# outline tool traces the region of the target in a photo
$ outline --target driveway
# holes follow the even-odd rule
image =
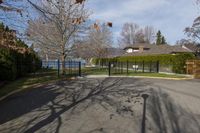
[[[174,80],[150,79],[124,78],[83,78],[69,81],[62,81],[46,85],[42,87],[34,89],[30,91],[18,93],[0,102],[0,133],[31,133],[35,132],[40,133],[146,133],[200,133],[200,81],[196,80],[182,80],[178,81]],[[144,102],[144,96],[148,96],[148,98]]]

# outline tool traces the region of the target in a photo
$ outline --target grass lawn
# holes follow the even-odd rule
[[[0,89],[0,98],[10,93],[11,92],[16,90],[25,89],[25,90],[33,88],[34,85],[38,85],[62,79],[62,75],[60,78],[58,78],[56,70],[44,70],[46,69],[36,72],[38,73],[28,75],[22,78],[18,79],[14,81],[7,82],[6,85],[2,86]],[[129,71],[129,74],[127,75],[125,71],[124,74],[111,74],[111,76],[139,76],[155,77],[174,78],[186,78],[185,76],[172,74],[173,75],[168,74],[154,73],[141,73],[139,72],[137,73]],[[82,75],[108,75],[108,69],[106,68],[83,68],[82,71]]]
[[[128,74],[128,76],[142,76],[153,77],[157,77],[170,78],[186,78],[186,76],[178,75],[174,74],[170,74],[156,73],[131,73],[133,74]]]
[[[108,73],[108,69],[106,68],[102,68],[88,67],[84,67],[86,68],[82,68],[82,75],[107,75]]]
[[[7,82],[4,86],[0,88],[0,98],[6,95],[15,90],[24,89],[28,89],[33,87],[33,85],[38,85],[44,83],[49,83],[47,82],[58,80],[57,71],[55,70],[42,70],[44,69],[40,70],[36,73],[34,74],[30,74],[22,78],[20,78],[14,81]]]

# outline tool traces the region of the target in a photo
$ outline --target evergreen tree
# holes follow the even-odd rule
[[[162,35],[160,29],[157,33],[156,45],[161,45],[162,41]]]
[[[166,44],[166,40],[164,36],[162,36],[162,39],[161,44]]]
[[[160,29],[157,33],[156,44],[157,45],[167,44],[166,41],[165,37],[162,35]]]
[[[2,23],[0,23],[0,29],[4,30],[4,24]]]
[[[5,28],[6,33],[7,32],[9,31],[9,27],[7,25]]]

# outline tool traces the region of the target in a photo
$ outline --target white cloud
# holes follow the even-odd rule
[[[183,29],[187,26],[191,25],[192,22],[194,18],[198,15],[197,12],[197,5],[194,4],[195,0],[159,0],[90,0],[89,3],[89,7],[93,9],[94,14],[90,17],[93,19],[97,19],[103,21],[112,21],[114,25],[114,32],[118,33],[118,34],[114,34],[114,36],[118,35],[124,22],[134,22],[140,24],[141,26],[148,25],[153,25],[156,29],[160,29],[166,36],[166,37],[170,43],[174,43],[177,40],[182,38],[180,37],[184,37]]]
[[[97,1],[92,3],[92,8],[96,11],[95,12],[92,17],[94,18],[109,19],[114,19],[129,15],[135,15],[143,13],[141,12],[146,12],[149,10],[155,9],[155,8],[163,6],[169,3],[165,0],[150,0],[152,1],[146,0],[125,0],[121,1],[117,0],[114,2],[110,2],[100,1],[102,2]],[[97,10],[94,9],[100,5],[98,4],[102,4],[106,6],[104,8],[102,5],[102,8]],[[108,5],[105,5],[106,3]]]

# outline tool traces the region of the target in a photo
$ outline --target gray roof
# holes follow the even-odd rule
[[[132,45],[128,45],[123,49],[132,48],[137,48],[141,47],[146,48],[151,48],[152,44],[142,43],[137,43]]]
[[[199,44],[197,45],[198,44],[189,43],[187,44],[182,45],[184,46],[190,50],[194,52],[200,51],[200,45]]]
[[[110,58],[122,56],[125,52],[123,49],[117,48],[107,48],[108,55],[106,55]]]
[[[191,54],[191,51],[183,48],[180,46],[173,46],[165,44],[166,45],[160,45],[148,44],[148,46],[149,50],[145,50],[141,52],[137,52],[129,53],[124,54],[123,56],[132,56],[136,55],[134,56],[149,55],[164,54],[180,53],[186,53],[190,52]],[[140,45],[138,43],[137,47],[139,48]],[[132,47],[130,48],[136,48],[136,46]]]

